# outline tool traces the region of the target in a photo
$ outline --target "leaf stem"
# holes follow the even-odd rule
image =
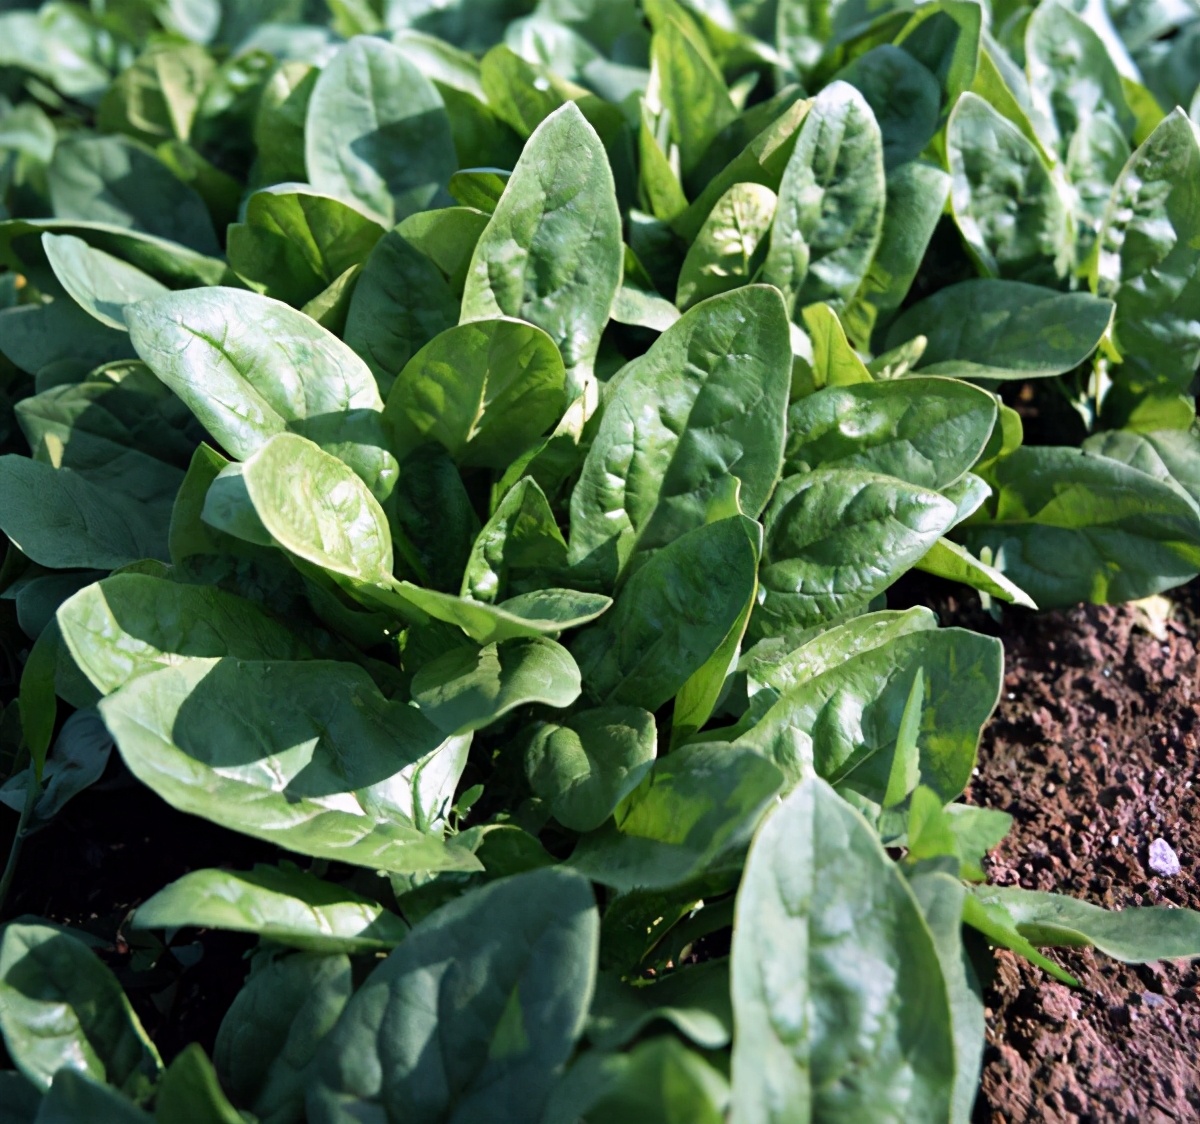
[[[42,788],[31,766],[26,791],[26,797],[9,851],[3,874],[0,878],[0,918],[4,915],[8,896],[15,874],[17,865],[24,841],[28,834],[28,825]]]

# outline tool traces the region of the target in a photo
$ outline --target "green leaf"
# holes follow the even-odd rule
[[[732,1014],[729,985],[729,965],[726,959],[704,961],[675,969],[654,980],[637,979],[627,982],[613,974],[601,973],[597,980],[597,991],[589,1017],[587,1036],[598,1050],[617,1049],[630,1043],[658,1021],[667,1022],[703,1049],[718,1050],[728,1046],[732,1037]]]
[[[534,793],[546,801],[557,822],[574,831],[588,832],[602,825],[625,796],[637,787],[656,756],[656,730],[653,715],[635,707],[613,707],[583,710],[559,722],[538,723],[525,750],[525,771]]]
[[[860,92],[845,82],[834,82],[819,94],[806,117],[778,191],[779,201],[762,279],[780,288],[791,307],[797,309],[822,300],[839,312],[854,295],[868,270],[879,244],[884,216],[885,187],[882,136],[872,111]]]
[[[123,138],[80,134],[58,142],[49,171],[49,188],[55,217],[121,227],[177,242],[201,254],[215,256],[219,250],[211,219],[201,197],[173,174],[147,150]]]
[[[239,460],[250,457],[272,437],[285,432],[301,433],[352,467],[381,501],[392,492],[398,471],[394,456],[388,451],[379,392],[369,369],[347,346],[301,313],[281,303],[247,292],[219,287],[171,294],[126,310],[132,342],[145,362],[187,405],[216,440]]]
[[[1175,487],[1116,460],[1064,447],[1023,447],[996,462],[988,477],[995,491],[988,520],[963,526],[960,537],[976,556],[986,547],[992,552],[992,565],[1024,590],[1044,609],[1086,601],[1109,603],[1142,598],[1187,581],[1200,570],[1200,520],[1195,503]]]
[[[114,976],[88,947],[60,930],[43,925],[10,923],[0,939],[0,1027],[10,1058],[23,1075],[41,1090],[48,1090],[56,1074],[65,1066],[138,1097],[147,1093],[160,1071],[161,1061]]]
[[[0,1071],[0,1120],[5,1124],[33,1124],[43,1099],[40,1091],[16,1071]]]
[[[516,639],[479,648],[460,646],[420,668],[412,680],[412,697],[423,716],[449,736],[485,728],[516,707],[537,704],[561,708],[569,706],[578,698],[581,690],[580,673],[568,650],[550,639],[540,637]]]
[[[941,118],[941,89],[935,76],[908,51],[891,44],[882,44],[857,57],[835,77],[852,85],[862,93],[879,124],[882,137],[884,165],[889,172],[898,166],[917,159],[937,132]]]
[[[215,1070],[199,1044],[193,1043],[184,1049],[169,1066],[157,1090],[155,1105],[155,1118],[165,1124],[244,1124],[242,1116],[229,1102],[222,1091]]]
[[[1164,430],[1158,432],[1138,433],[1115,431],[1096,434],[1085,441],[1082,446],[1085,452],[1117,460],[1170,486],[1193,501],[1200,511],[1200,434],[1182,430]]]
[[[757,706],[762,716],[736,743],[754,747],[773,759],[794,783],[812,770],[831,783],[879,804],[886,788],[914,678],[920,670],[926,683],[918,739],[921,781],[947,802],[959,796],[971,777],[981,730],[999,699],[1002,680],[1002,648],[997,640],[959,629],[930,629],[934,622],[925,614],[883,617],[876,614],[845,626],[854,647],[843,648],[847,632],[827,634],[813,642],[816,651],[806,659],[803,647],[776,673],[765,677],[772,689]]]
[[[740,482],[742,509],[753,518],[763,509],[779,474],[791,362],[786,315],[778,294],[765,286],[751,286],[707,300],[691,309],[622,374],[605,402],[603,415],[571,499],[571,558],[611,577],[626,567],[634,554],[655,552],[706,521],[709,504],[730,473]]]
[[[952,177],[951,200],[955,221],[985,276],[1052,283],[1069,272],[1074,238],[1073,222],[1064,196],[1042,155],[1019,129],[979,96],[969,92],[960,97],[947,126],[946,143],[949,167]]]
[[[767,237],[775,214],[776,196],[771,189],[756,183],[739,183],[730,188],[716,203],[690,247],[681,268],[675,302],[682,311],[707,298],[747,284],[761,266],[767,251]]]
[[[708,872],[740,867],[742,854],[762,814],[781,786],[783,774],[769,761],[750,749],[715,743],[684,747],[657,760],[635,789],[619,803],[610,823],[584,836],[569,860],[570,867],[620,892],[677,886]]]
[[[16,367],[32,374],[56,364],[76,362],[83,370],[111,360],[132,357],[132,350],[123,334],[98,322],[69,297],[61,296],[46,303],[19,305],[0,311],[0,351]]]
[[[0,528],[32,561],[49,568],[113,569],[148,557],[168,559],[165,529],[160,508],[101,484],[93,483],[85,473],[66,468],[57,469],[21,456],[0,456],[0,493],[5,497],[0,513]]]
[[[39,1124],[89,1124],[93,1121],[103,1120],[107,1124],[149,1124],[151,1118],[118,1092],[110,1087],[92,1080],[76,1070],[65,1067],[55,1076],[53,1085],[44,1100],[36,1118]]]
[[[864,605],[915,564],[955,521],[957,506],[936,492],[881,474],[847,468],[787,477],[779,486],[764,518],[764,542],[759,580],[764,595],[752,617],[751,630],[758,636],[827,622]]]
[[[247,932],[289,947],[324,953],[344,952],[355,953],[392,949],[405,938],[409,926],[374,901],[288,865],[274,867],[259,864],[248,872],[211,869],[194,871],[165,887],[137,908],[132,924],[138,929],[176,929],[186,927]]]
[[[397,230],[391,230],[376,245],[365,264],[350,302],[344,334],[345,343],[365,361],[375,378],[381,393],[387,394],[395,377],[421,347],[458,321],[460,302],[434,262]]]
[[[954,1082],[954,1052],[949,997],[933,938],[915,899],[867,823],[821,780],[803,782],[765,823],[752,846],[738,896],[732,958],[732,986],[736,1031],[733,1055],[733,1114],[734,1124],[762,1124],[802,1119],[947,1119]]]
[[[655,553],[624,585],[611,612],[601,624],[579,636],[572,647],[589,693],[599,702],[634,705],[653,711],[673,697],[720,646],[741,615],[754,587],[757,556],[741,518],[730,518],[689,531]]]
[[[187,140],[204,88],[216,67],[212,56],[196,43],[151,45],[135,62],[120,73],[109,87],[98,106],[97,125],[105,133],[121,133],[151,145],[170,139]]]
[[[254,970],[231,1006],[218,1032],[213,1057],[224,1086],[238,1102],[247,1105],[264,1124],[290,1124],[303,1117],[304,1099],[312,1063],[320,1043],[336,1023],[354,989],[350,960],[344,955],[296,954],[273,959]]]
[[[608,596],[558,588],[546,588],[517,595],[495,605],[478,602],[421,588],[402,581],[393,587],[409,606],[414,606],[436,619],[458,626],[479,644],[485,645],[519,637],[553,635],[591,622],[606,612],[613,602]]]
[[[950,177],[941,169],[919,160],[889,168],[886,179],[886,201],[880,243],[857,291],[842,313],[842,319],[850,335],[865,347],[878,325],[885,325],[904,302],[921,265],[937,224],[943,213],[950,189]]]
[[[910,887],[920,906],[932,936],[947,988],[954,1043],[955,1076],[950,1117],[951,1124],[968,1124],[977,1097],[985,1038],[985,1011],[979,983],[962,939],[962,922],[965,888],[953,876],[939,872],[927,872],[910,879]]]
[[[960,582],[999,600],[1035,610],[1039,607],[1029,595],[1003,573],[972,555],[966,548],[950,539],[940,538],[916,564],[916,569],[948,580]]]
[[[792,404],[788,414],[788,435],[785,450],[785,471],[790,474],[824,468],[859,469],[893,476],[919,487],[941,490],[961,479],[982,454],[998,416],[994,397],[970,385],[949,379],[906,378],[890,381],[831,386]]]
[[[353,267],[364,262],[385,231],[379,223],[342,200],[299,184],[284,184],[254,192],[247,201],[243,220],[228,227],[228,255],[231,267],[244,279],[268,296],[298,307],[310,302]]]
[[[303,659],[311,654],[305,644],[284,625],[247,600],[211,587],[186,585],[147,574],[119,574],[90,585],[63,603],[57,617],[62,636],[75,662],[101,694],[109,694],[140,674],[176,664],[187,658],[231,656],[243,659]]]
[[[152,298],[168,291],[164,285],[135,267],[102,251],[93,249],[83,240],[71,235],[54,235],[47,233],[42,236],[43,246],[57,279],[81,308],[103,324],[121,331],[125,331],[124,308],[140,300]]]
[[[1136,121],[1126,101],[1120,73],[1099,33],[1065,3],[1038,5],[1030,16],[1025,32],[1025,53],[1031,99],[1047,132],[1049,142],[1065,154],[1073,137],[1096,116],[1106,116],[1125,136],[1132,135]]]
[[[343,47],[317,78],[307,109],[305,158],[310,181],[318,191],[358,204],[388,227],[408,216],[429,206],[456,168],[457,161],[450,123],[440,94],[400,49],[381,39],[360,36]]]
[[[971,280],[948,286],[905,311],[887,332],[887,347],[893,347],[920,334],[928,338],[920,373],[987,379],[1024,379],[1054,376],[1070,371],[1090,357],[1110,326],[1114,304],[1083,293],[1066,294],[1022,282],[995,280]]]
[[[530,136],[494,213],[477,244],[467,277],[462,306],[462,321],[508,316],[525,320],[543,329],[559,348],[568,373],[569,398],[578,397],[589,384],[602,333],[621,281],[623,264],[621,224],[612,172],[600,138],[573,103],[567,103],[548,116]]]
[[[298,852],[388,870],[478,869],[476,860],[463,850],[446,846],[433,832],[448,809],[454,787],[465,761],[469,738],[447,738],[409,705],[385,700],[365,671],[353,665],[322,661],[256,663],[230,659],[196,660],[139,676],[99,705],[129,770],[175,808]]]
[[[262,88],[253,126],[253,135],[257,150],[259,182],[278,183],[300,181],[306,177],[304,135],[308,106],[320,70],[306,61],[292,60],[280,64]]]
[[[1126,963],[1145,963],[1157,960],[1200,957],[1200,914],[1193,910],[1162,907],[1135,907],[1114,911],[1066,896],[1011,887],[987,886],[974,891],[982,901],[998,901],[1009,913],[1023,936],[1038,946],[1094,947],[1108,956]]]
[[[552,338],[538,327],[509,317],[468,322],[445,330],[422,348],[400,372],[389,392],[385,415],[394,435],[394,447],[401,457],[425,441],[438,441],[458,463],[502,470],[560,420],[568,404],[567,377],[562,358]]]
[[[523,477],[507,492],[474,542],[464,573],[461,594],[483,602],[493,603],[507,592],[524,592],[550,584],[549,576],[563,573],[567,567],[567,547],[545,494],[532,477]]]
[[[1176,109],[1160,124],[1128,161],[1113,189],[1097,241],[1098,250],[1091,274],[1092,290],[1117,301],[1113,335],[1123,362],[1114,374],[1117,380],[1134,388],[1161,387],[1179,392],[1187,389],[1200,359],[1200,321],[1195,314],[1200,292],[1200,134],[1181,109]]]
[[[692,172],[717,134],[738,114],[722,76],[700,37],[681,19],[667,19],[656,26],[651,42],[651,59],[663,108],[668,115],[671,140],[679,146],[681,168],[684,178]]]
[[[474,250],[482,233],[489,221],[489,215],[475,208],[458,206],[426,211],[410,216],[399,225],[397,232],[422,254],[429,258],[448,281],[453,292],[461,296]],[[457,319],[458,311],[455,307],[449,326]]]
[[[469,892],[426,918],[367,980],[350,1002],[322,1049],[306,1102],[313,1124],[332,1124],[368,1114],[382,1122],[466,1122],[484,1117],[499,1124],[537,1119],[580,1034],[594,985],[599,925],[591,889],[579,876],[560,869],[544,869],[499,880]]]
[[[610,1055],[605,1061],[604,1091],[587,1111],[586,1119],[597,1124],[722,1124],[729,1101],[728,1078],[699,1054],[689,1050],[671,1036],[661,1036],[638,1044],[625,1054]]]

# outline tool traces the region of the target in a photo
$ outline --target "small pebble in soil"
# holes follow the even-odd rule
[[[1148,865],[1153,872],[1165,877],[1170,877],[1180,873],[1181,865],[1174,849],[1163,838],[1157,838],[1151,842],[1149,848]]]
[[[1143,993],[1142,998],[1144,1005],[1150,1008],[1156,1008],[1165,1005],[1166,1000],[1162,995],[1148,991]]]

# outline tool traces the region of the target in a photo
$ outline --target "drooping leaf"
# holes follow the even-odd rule
[[[210,869],[191,872],[165,887],[137,908],[132,924],[139,929],[174,929],[189,927],[246,932],[291,947],[314,952],[371,952],[393,948],[405,938],[409,928],[398,918],[371,899],[292,867],[259,865],[247,872]]]
[[[77,304],[101,323],[121,331],[125,331],[124,308],[137,301],[161,295],[167,291],[165,285],[118,258],[92,248],[83,240],[71,235],[55,235],[43,234],[43,246],[57,278]]]
[[[118,981],[91,949],[66,933],[42,924],[8,924],[0,941],[0,1027],[9,1056],[22,1074],[42,1091],[49,1089],[56,1074],[65,1067],[139,1097],[148,1091],[161,1069],[161,1059],[141,1026]]]

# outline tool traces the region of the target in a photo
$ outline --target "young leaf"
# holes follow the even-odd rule
[[[155,1105],[156,1119],[165,1124],[243,1124],[243,1117],[229,1102],[222,1091],[216,1072],[199,1044],[193,1043],[177,1056],[168,1068],[157,1089]]]
[[[343,47],[317,78],[307,107],[305,159],[310,181],[317,190],[358,204],[387,227],[428,206],[456,169],[457,161],[450,123],[440,94],[400,49],[380,38],[358,37]]]
[[[588,690],[597,701],[640,706],[653,711],[675,695],[720,646],[741,614],[754,586],[757,557],[741,518],[730,518],[695,529],[656,552],[624,585],[612,610],[601,624],[579,636],[572,647]]]
[[[980,457],[995,425],[998,410],[993,396],[966,383],[939,378],[907,378],[883,382],[866,382],[849,386],[831,386],[792,404],[788,414],[788,436],[785,448],[785,473],[803,473],[822,467],[859,469],[893,476],[917,486],[939,491],[957,482]]]
[[[885,475],[848,468],[788,477],[781,483],[764,518],[764,542],[759,579],[764,595],[751,620],[752,633],[759,636],[810,627],[836,618],[864,605],[917,562],[955,521],[956,506],[936,492]]]
[[[954,1080],[954,1055],[949,997],[933,938],[914,897],[868,824],[823,782],[813,778],[799,785],[762,827],[753,844],[738,895],[732,958],[732,986],[735,1022],[732,1121],[736,1124],[766,1124],[793,1119],[947,1119]],[[859,887],[872,886],[870,899],[862,900]]]
[[[259,864],[249,873],[213,869],[190,872],[163,889],[137,908],[132,924],[138,929],[174,929],[189,927],[246,932],[294,948],[323,953],[357,953],[392,949],[406,937],[408,926],[377,903],[333,883],[326,882],[289,865],[274,867]]]
[[[477,649],[467,646],[457,647],[417,670],[412,682],[412,699],[426,718],[449,736],[485,728],[519,705],[539,704],[561,708],[572,705],[581,692],[580,672],[568,651],[550,639],[540,637],[515,639]]]
[[[782,785],[782,773],[757,752],[724,744],[687,746],[657,760],[638,786],[617,806],[611,822],[583,837],[570,859],[571,868],[621,892],[677,886],[723,866],[740,865],[740,856],[764,811]]]
[[[591,889],[581,877],[560,869],[546,869],[499,880],[465,894],[426,918],[360,988],[323,1044],[306,1099],[313,1124],[335,1124],[349,1112],[393,1120],[430,1121],[486,1118],[499,1124],[516,1124],[537,1118],[581,1031],[594,984],[599,924]]]
[[[531,324],[508,318],[471,321],[446,330],[423,347],[401,370],[389,392],[385,415],[395,437],[394,447],[401,458],[424,441],[438,441],[458,463],[502,470],[560,420],[567,406],[567,376],[559,350],[548,334]]]
[[[681,267],[675,302],[682,311],[702,300],[750,283],[766,255],[766,238],[774,217],[777,196],[772,190],[757,183],[734,184],[716,203],[690,247]]]
[[[43,247],[58,280],[77,304],[101,323],[121,331],[125,330],[124,310],[128,305],[167,293],[167,288],[160,282],[118,258],[90,247],[85,241],[72,235],[54,235],[47,233],[42,236]]]
[[[552,814],[562,825],[574,831],[587,832],[601,826],[621,800],[636,788],[656,756],[656,727],[651,713],[634,707],[606,707],[582,711],[561,721],[538,724],[525,750],[525,770],[533,791],[548,803]]]
[[[558,346],[568,373],[569,398],[578,397],[590,381],[600,339],[621,281],[623,262],[620,218],[611,168],[599,137],[574,104],[569,102],[546,118],[530,136],[493,216],[475,248],[463,295],[462,321],[508,316],[524,319],[543,329]]]
[[[299,308],[319,295],[351,268],[364,262],[385,232],[383,226],[344,201],[298,184],[283,184],[257,191],[247,200],[243,220],[228,227],[228,255],[231,268],[266,295]]]

